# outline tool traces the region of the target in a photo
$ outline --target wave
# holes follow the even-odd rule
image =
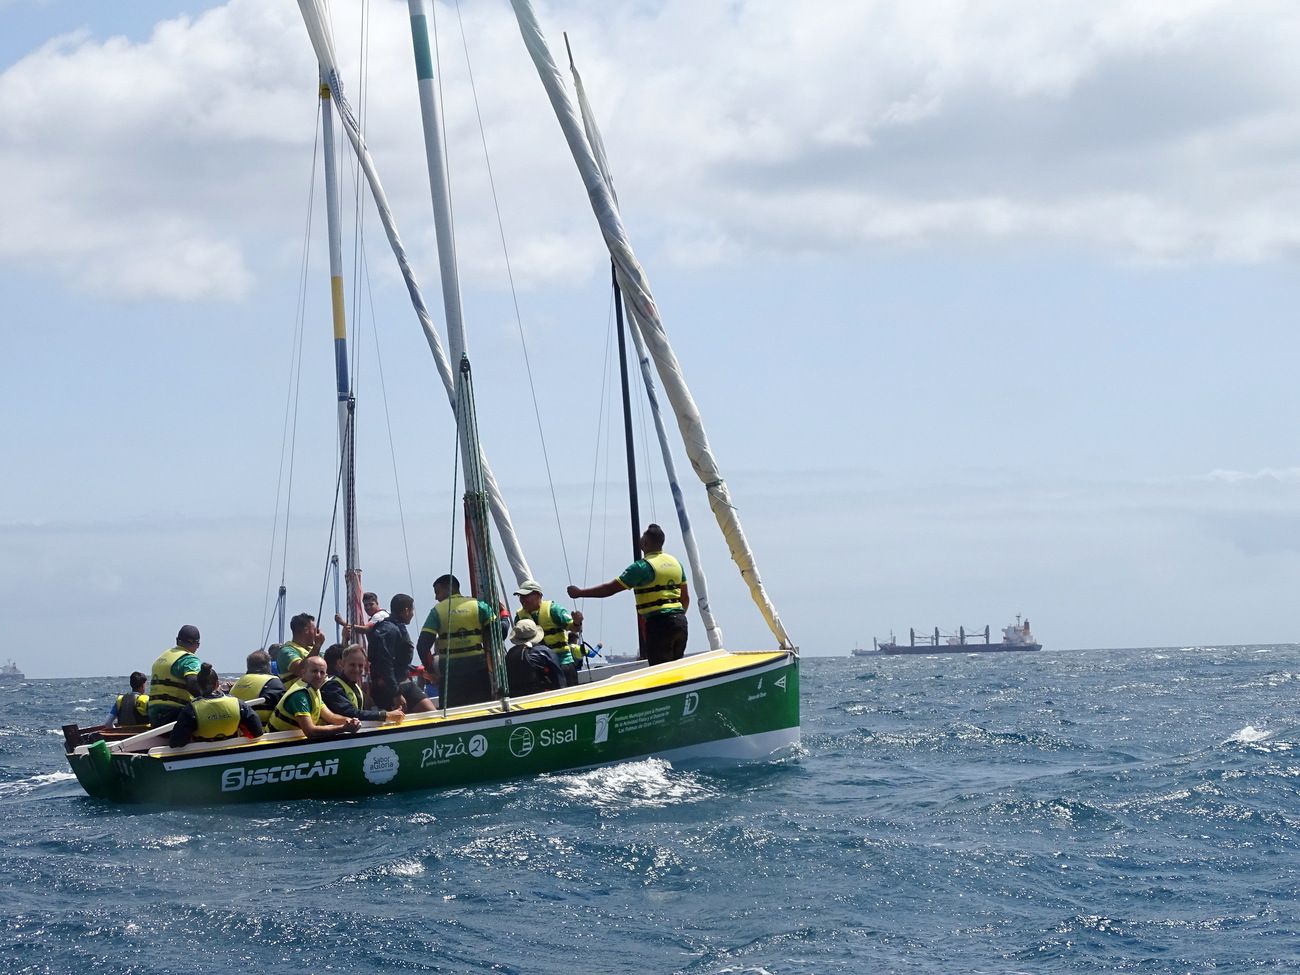
[[[48,786],[74,780],[75,776],[71,771],[50,772],[8,782],[0,782],[0,798],[4,798],[28,794]]]
[[[1248,725],[1235,733],[1223,742],[1223,744],[1238,743],[1249,744],[1265,740],[1273,736],[1274,732],[1256,729],[1252,726]]]
[[[565,797],[600,809],[657,808],[712,799],[718,795],[717,789],[709,785],[696,773],[675,770],[668,761],[654,758],[595,769],[587,772],[553,777]]]

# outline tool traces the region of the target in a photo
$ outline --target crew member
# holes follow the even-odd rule
[[[250,738],[260,737],[263,733],[262,721],[247,703],[222,692],[219,687],[219,677],[211,663],[203,663],[197,678],[200,693],[178,713],[169,741],[172,748],[182,747],[193,741],[203,742],[224,740],[241,733]]]
[[[410,672],[415,656],[415,647],[406,628],[415,616],[414,600],[409,594],[397,593],[390,600],[390,613],[383,619],[373,624],[366,647],[370,669],[370,692],[376,706],[388,710],[393,709],[411,712],[434,710],[435,706],[418,680],[411,677]]]
[[[510,646],[506,654],[507,672],[510,695],[515,696],[525,696],[566,686],[567,678],[555,654],[544,642],[544,635],[541,627],[530,619],[522,619],[515,624],[509,637]]]
[[[278,673],[287,689],[298,676],[298,669],[302,660],[313,654],[318,654],[324,643],[324,634],[317,628],[315,617],[307,613],[300,613],[290,619],[290,624],[292,639],[280,646],[276,656]]]
[[[322,657],[315,655],[300,659],[299,681],[286,692],[274,709],[269,725],[270,731],[300,730],[309,738],[323,738],[357,730],[361,723],[356,719],[336,714],[323,704],[320,691],[327,678],[327,665]]]
[[[262,703],[252,707],[263,724],[268,722],[275,705],[286,690],[284,685],[278,677],[271,673],[270,654],[265,650],[255,650],[246,657],[246,673],[238,679],[229,692],[239,700],[246,701],[262,699]]]
[[[324,705],[336,714],[365,721],[377,721],[395,723],[402,721],[405,715],[401,709],[387,710],[376,708],[368,709],[364,707],[364,696],[360,685],[365,674],[367,661],[366,648],[355,643],[344,650],[336,675],[330,677],[321,688],[321,698]]]
[[[362,597],[362,605],[366,621],[355,624],[350,624],[339,614],[335,613],[335,621],[342,629],[345,637],[368,637],[374,625],[389,616],[389,612],[381,608],[379,597],[374,592],[365,592]]]
[[[637,609],[644,625],[644,656],[651,666],[680,659],[684,654],[687,642],[688,630],[686,611],[689,607],[689,593],[684,571],[678,560],[662,551],[665,538],[662,527],[652,523],[647,526],[640,539],[644,556],[627,567],[619,577],[606,583],[586,589],[571,584],[566,591],[571,598],[604,598],[628,589],[634,589]]]
[[[564,671],[568,684],[577,684],[577,668],[575,659],[569,646],[569,630],[581,627],[582,615],[579,611],[571,614],[567,608],[553,601],[544,599],[542,589],[536,581],[530,579],[524,581],[513,594],[520,598],[521,607],[515,614],[516,621],[528,619],[538,624],[542,629],[545,644],[555,655]]]
[[[488,636],[486,627],[496,621],[497,614],[486,602],[461,595],[458,579],[451,575],[443,575],[433,583],[436,604],[429,612],[417,642],[417,650],[427,670],[436,667],[439,678],[439,707],[457,707],[492,699],[493,695],[487,657]]]
[[[149,676],[139,671],[130,674],[130,692],[118,695],[110,712],[108,723],[114,727],[133,726],[147,726],[149,722],[147,709],[149,698],[148,694],[144,693]]]
[[[162,653],[152,665],[147,713],[151,725],[157,727],[175,720],[181,708],[190,702],[199,692],[196,678],[203,663],[196,654],[201,639],[198,628],[188,624],[180,627],[174,647]]]

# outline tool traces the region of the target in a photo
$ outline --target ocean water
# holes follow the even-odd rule
[[[115,807],[85,798],[63,762],[59,724],[97,721],[118,689],[105,680],[32,681],[0,690],[0,973],[163,972],[839,973],[1300,971],[1300,646],[1228,646],[901,658],[804,658],[803,748],[789,760],[751,767],[682,769],[658,760],[453,791],[327,803],[309,802],[163,811]]]

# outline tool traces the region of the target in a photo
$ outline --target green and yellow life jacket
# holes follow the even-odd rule
[[[332,676],[325,684],[334,684],[342,689],[353,706],[359,711],[363,709],[363,702],[362,695],[359,689],[355,687],[347,680],[340,676]]]
[[[644,585],[635,587],[635,598],[638,615],[646,616],[666,612],[683,612],[684,608],[681,602],[681,587],[686,577],[679,561],[671,555],[660,552],[643,557],[655,572],[654,578]]]
[[[438,617],[441,624],[435,635],[436,651],[440,654],[457,655],[483,651],[482,632],[484,625],[481,621],[479,600],[457,594],[437,604]]]
[[[246,702],[262,698],[265,685],[274,678],[274,675],[266,674],[246,673],[240,677],[232,687],[230,693],[234,698]],[[253,709],[264,724],[269,721],[274,706],[264,702],[260,705],[256,705]]]
[[[283,709],[291,696],[299,692],[304,692],[308,694],[311,708],[310,714],[313,724],[320,724],[322,708],[322,702],[319,691],[304,683],[298,685],[291,691],[287,691],[276,705],[271,716],[268,727],[270,731],[300,730],[296,716]]]
[[[234,697],[224,695],[214,698],[198,698],[191,703],[196,717],[196,729],[192,741],[215,741],[230,738],[238,733],[240,720],[240,701]]]
[[[177,679],[172,673],[171,667],[183,657],[192,653],[188,650],[180,647],[174,647],[158,657],[152,665],[149,692],[150,706],[155,709],[161,706],[178,709],[191,702],[193,696],[183,679]]]

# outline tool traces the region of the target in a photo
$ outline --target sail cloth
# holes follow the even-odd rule
[[[390,208],[372,159],[361,134],[358,122],[344,93],[327,19],[320,0],[298,0],[300,10],[318,60],[322,76],[330,88],[335,106],[372,193],[378,214],[406,285],[412,303],[446,390],[453,413],[456,408],[455,378],[402,243]],[[480,456],[492,513],[504,551],[518,582],[531,578],[532,574],[517,537],[507,508],[484,452],[480,449]]]
[[[529,0],[511,0],[523,39],[546,90],[587,191],[593,210],[612,258],[627,307],[633,313],[677,420],[688,458],[704,486],[724,538],[758,608],[781,647],[794,649],[777,612],[766,592],[725,483],[714,458],[703,424],[659,317],[644,271],[633,253],[609,185],[597,163],[586,134],[573,109],[561,75],[548,48]]]
[[[635,308],[625,304],[631,332],[659,443],[688,562],[691,568],[691,594],[700,614],[711,650],[723,649],[723,634],[713,614],[709,598],[707,580],[678,477],[642,333],[642,324]],[[608,187],[613,204],[617,209],[618,199],[603,141],[578,70],[570,55],[569,64],[585,133],[596,163]]]

